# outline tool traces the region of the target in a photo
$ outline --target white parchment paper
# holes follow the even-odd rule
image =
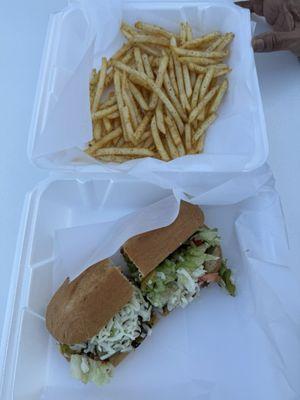
[[[57,41],[49,40],[48,46],[52,51],[52,57],[44,64],[45,76],[50,75],[51,85],[43,91],[46,106],[40,108],[38,114],[42,122],[35,128],[31,157],[38,165],[48,168],[72,169],[78,171],[95,171],[109,173],[129,174],[147,180],[159,179],[162,174],[183,172],[234,172],[249,171],[263,164],[266,159],[268,150],[263,113],[251,42],[251,24],[248,12],[227,2],[146,2],[120,0],[106,1],[90,0],[88,1],[71,1],[69,7],[59,15],[60,20],[53,29],[56,33]],[[228,64],[234,69],[229,77],[230,88],[219,114],[219,118],[210,129],[207,139],[204,154],[189,156],[168,162],[153,159],[133,160],[120,165],[114,163],[104,164],[89,157],[81,151],[92,136],[91,129],[88,92],[88,83],[92,66],[99,67],[102,55],[109,56],[120,47],[124,40],[119,32],[119,26],[122,19],[132,24],[138,19],[151,23],[159,24],[175,32],[181,20],[188,20],[197,34],[218,30],[223,32],[232,31],[236,34]],[[167,179],[168,186],[174,186],[173,176],[169,175]]]

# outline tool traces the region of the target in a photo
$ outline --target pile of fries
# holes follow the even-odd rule
[[[231,70],[223,61],[230,55],[228,48],[234,37],[233,33],[222,34],[217,31],[194,39],[191,27],[188,23],[181,23],[179,36],[156,25],[137,22],[134,27],[123,22],[120,30],[128,41],[108,60],[103,57],[100,71],[93,70],[90,85],[90,98],[93,127],[93,137],[86,150],[89,155],[103,161],[123,162],[134,158],[153,157],[166,161],[189,154],[195,154],[203,152],[206,133],[209,127],[217,119],[217,111],[228,88],[226,76]]]

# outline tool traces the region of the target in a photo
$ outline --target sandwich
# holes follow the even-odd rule
[[[179,214],[176,219],[171,225],[135,236],[127,241],[123,246],[121,250],[128,267],[129,279],[139,287],[144,297],[148,300],[155,310],[166,315],[178,306],[184,307],[200,294],[201,289],[214,282],[226,288],[230,295],[235,295],[235,287],[232,277],[231,270],[227,267],[226,262],[223,258],[217,229],[211,229],[204,224],[204,215],[199,207],[185,202],[181,202]]]
[[[71,282],[68,278],[53,296],[46,310],[46,325],[48,330],[57,341],[62,354],[70,363],[71,372],[74,377],[85,383],[90,381],[100,386],[108,382],[112,376],[114,368],[124,359],[127,354],[139,346],[151,332],[154,321],[151,305],[144,298],[140,289],[131,284],[127,278],[123,275],[119,268],[112,266],[110,260],[105,260],[88,268]]]

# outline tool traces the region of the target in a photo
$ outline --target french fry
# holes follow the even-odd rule
[[[179,93],[180,100],[182,105],[184,109],[188,111],[190,110],[190,106],[188,101],[187,98],[184,86],[183,76],[182,72],[182,68],[181,64],[177,58],[176,55],[173,55],[173,59],[177,81]]]
[[[211,51],[213,52],[203,51],[185,49],[177,47],[172,47],[173,50],[177,55],[187,57],[191,57],[210,58],[222,58],[222,59],[228,56],[228,52],[227,50],[219,51]]]
[[[217,94],[210,107],[210,113],[214,114],[215,113],[216,113],[219,107],[226,92],[228,88],[228,81],[226,78],[221,85]]]
[[[191,126],[190,124],[186,124],[185,127],[185,146],[188,153],[191,151],[192,147],[192,143],[191,130]]]
[[[92,111],[95,112],[96,112],[104,89],[104,86],[107,68],[107,60],[104,56],[102,59],[101,71],[100,69],[100,71],[99,78],[96,89],[93,103],[92,107]]]
[[[115,95],[112,95],[112,96],[108,98],[105,102],[101,103],[99,107],[98,108],[99,111],[116,104],[117,100]]]
[[[161,100],[159,100],[157,106],[155,110],[156,120],[157,126],[160,132],[162,132],[165,136],[166,132],[164,121],[163,113],[162,104]]]
[[[137,35],[133,37],[132,37],[129,42],[132,46],[132,44],[138,44],[140,43],[145,44],[153,44],[157,46],[169,47],[169,40],[166,38],[153,35]]]
[[[122,135],[122,131],[121,127],[120,127],[116,129],[107,134],[99,140],[97,140],[95,144],[91,147],[92,152],[96,152],[97,150],[98,149],[104,146],[112,140],[113,140],[120,137]]]
[[[124,138],[127,142],[128,141],[128,137],[126,131],[124,118],[123,113],[124,101],[122,97],[121,86],[121,80],[120,71],[118,70],[117,69],[114,73],[114,78],[115,94],[117,101],[118,108],[120,115]]]
[[[111,148],[102,148],[97,150],[96,153],[97,156],[112,155],[134,156],[152,157],[156,155],[155,154],[154,152],[147,149],[139,148],[127,148],[123,147],[121,148],[113,147]]]
[[[200,91],[200,98],[203,98],[208,91],[211,83],[214,76],[215,69],[213,68],[215,67],[210,67],[206,73],[203,80]]]
[[[110,67],[113,63],[115,61],[121,59],[131,48],[133,43],[129,42],[125,44],[110,58],[110,59],[108,63],[108,67]],[[123,58],[122,62],[125,63],[127,63],[123,61],[125,60]]]
[[[174,121],[169,112],[168,112],[166,118],[165,116],[165,120],[169,128],[169,132],[171,135],[175,145],[177,147],[179,155],[181,156],[185,155],[185,151],[181,138],[180,134]]]
[[[222,51],[231,43],[235,36],[234,33],[230,32],[225,34],[222,43],[220,43],[216,49],[218,51]]]
[[[168,66],[169,58],[167,55],[164,55],[161,59],[159,66],[155,83],[158,88],[162,88],[161,87],[163,83],[164,75]],[[158,96],[156,93],[152,93],[150,100],[149,107],[150,110],[152,110],[156,107],[158,100]]]
[[[142,74],[135,70],[127,66],[120,62],[115,62],[115,67],[128,72],[130,79],[135,78],[142,84],[147,88],[155,92],[165,105],[170,112],[176,123],[180,132],[183,133],[184,129],[183,123],[177,111],[166,95],[163,92],[153,81],[144,74]]]
[[[144,51],[146,53],[151,56],[158,57],[160,57],[162,53],[160,48],[155,48],[152,46],[140,43],[136,43],[136,45],[140,47],[140,49]]]
[[[143,62],[141,54],[141,51],[139,47],[134,47],[134,55],[137,68],[138,71],[142,73],[146,72],[144,70]]]
[[[169,70],[170,78],[172,85],[177,97],[179,96],[179,92],[176,78],[175,74],[175,70],[173,57],[169,57]]]
[[[150,148],[150,146],[154,145],[154,149],[155,148],[155,144],[154,144],[152,135],[149,137],[143,142],[141,147],[146,148]]]
[[[106,116],[106,118],[110,120],[114,120],[120,118],[120,114],[118,110]]]
[[[170,38],[173,36],[173,33],[172,33],[157,25],[149,24],[144,23],[140,21],[139,21],[135,23],[135,27],[140,30],[147,33],[147,34],[158,35],[163,36],[169,39]]]
[[[193,91],[193,89],[195,85],[197,76],[195,72],[196,71],[190,71],[190,79],[192,91]]]
[[[186,49],[191,49],[198,48],[209,42],[213,41],[214,40],[220,36],[220,33],[218,32],[213,32],[211,33],[198,38],[196,38],[192,40],[185,43],[182,47]]]
[[[192,29],[188,22],[186,22],[186,40],[187,42],[191,42],[193,40],[193,36]]]
[[[142,94],[140,90],[131,82],[129,82],[129,87],[132,94],[134,98],[141,108],[146,111],[149,110],[149,107]]]
[[[197,73],[204,74],[207,72],[208,68],[208,67],[201,66],[193,63],[189,61],[188,66],[191,72],[192,71],[193,71]]]
[[[142,136],[144,133],[146,129],[152,118],[154,112],[148,111],[145,115],[143,119],[138,127],[135,132],[134,135],[136,141],[139,141]]]
[[[167,161],[171,160],[165,148],[164,147],[161,139],[159,133],[157,126],[155,117],[153,117],[151,123],[151,130],[153,138],[153,140],[157,149],[162,160]]]
[[[103,155],[101,156],[97,156],[95,157],[101,161],[108,162],[113,162],[120,163],[125,162],[132,159],[131,157],[127,156],[123,156],[107,155]]]
[[[200,90],[202,83],[203,79],[203,75],[199,74],[197,77],[193,92],[192,97],[191,103],[191,107],[193,110],[196,106],[198,102],[200,91]]]
[[[190,98],[192,94],[192,90],[190,78],[190,75],[188,67],[185,63],[184,65],[182,65],[183,76],[185,89],[186,94],[188,98]]]
[[[222,35],[212,42],[208,48],[206,48],[206,51],[210,52],[216,50],[221,43],[223,42],[224,38],[224,36]]]
[[[200,57],[191,57],[183,56],[185,57],[180,57],[178,58],[180,62],[185,64],[188,63],[200,64],[202,66],[206,66],[213,65],[217,62],[216,59]]]
[[[208,92],[204,97],[192,111],[190,114],[189,118],[189,122],[192,123],[198,116],[204,108],[211,100],[215,95],[219,89],[219,85],[217,85]]]
[[[148,77],[153,80],[155,79],[151,66],[148,55],[145,53],[143,53],[142,56],[143,63],[145,72]]]
[[[133,142],[134,140],[134,131],[131,123],[129,110],[127,106],[124,106],[123,109],[123,115],[126,132],[127,136],[129,140],[129,141]]]
[[[138,32],[133,26],[129,24],[124,21],[122,21],[121,27],[120,29],[123,34],[124,34],[124,32],[128,33],[132,36],[136,35]]]
[[[106,132],[107,133],[108,133],[112,131],[112,125],[110,121],[110,120],[105,117],[103,118],[103,122]]]
[[[168,145],[169,153],[170,154],[172,159],[179,157],[179,154],[177,149],[169,132],[167,132],[165,137],[167,145]]]
[[[92,119],[95,120],[101,119],[113,113],[118,110],[118,106],[119,105],[115,104],[111,106],[100,110],[92,114]]]
[[[212,123],[216,120],[217,116],[217,114],[215,113],[213,113],[201,124],[194,134],[193,140],[197,142],[200,138],[206,131]]]
[[[184,22],[181,22],[180,25],[180,42],[182,46],[185,43],[187,38],[186,25]]]
[[[117,143],[117,147],[122,147],[125,143],[124,137],[120,137]]]
[[[225,75],[229,74],[231,71],[231,69],[227,67],[228,68],[220,69],[216,69],[215,72],[214,76],[215,78]]]
[[[202,153],[204,148],[205,138],[206,137],[206,133],[204,133],[200,138],[197,144],[195,149],[196,153]]]
[[[93,136],[95,140],[100,140],[103,134],[102,123],[101,121],[95,121],[94,126],[93,132]]]
[[[167,94],[170,100],[176,109],[182,120],[185,122],[187,121],[187,115],[184,110],[180,102],[176,96],[174,89],[169,76],[167,72],[164,76],[164,87]]]

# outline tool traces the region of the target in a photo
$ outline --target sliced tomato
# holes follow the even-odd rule
[[[194,244],[198,247],[202,245],[204,242],[204,241],[200,239],[196,239],[194,238],[193,240]]]
[[[218,282],[221,278],[219,274],[217,273],[210,273],[206,274],[199,278],[199,282]]]

